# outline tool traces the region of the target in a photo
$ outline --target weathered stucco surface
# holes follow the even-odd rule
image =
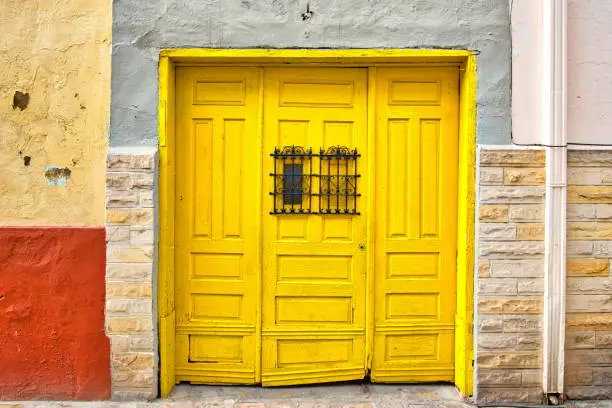
[[[510,142],[510,26],[507,0],[474,1],[470,0],[309,0],[309,16],[307,12],[307,0],[217,0],[195,1],[171,0],[114,0],[113,11],[113,52],[111,144],[118,146],[141,145],[155,145],[157,141],[157,62],[160,48],[289,48],[456,48],[480,51],[478,59],[478,136],[480,144],[505,144]]]
[[[104,224],[104,185],[110,94],[111,3],[107,0],[1,0],[0,5],[0,147],[0,225],[59,225],[100,226]],[[24,96],[13,99],[17,91],[30,96],[26,107]]]
[[[0,400],[41,399],[107,399],[110,395],[110,343],[104,332],[105,276],[105,233],[103,228],[33,228],[5,227],[0,230]]]

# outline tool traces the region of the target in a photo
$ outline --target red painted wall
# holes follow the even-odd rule
[[[103,228],[7,228],[0,228],[0,400],[49,399],[107,399],[110,395],[110,346],[104,330],[105,288],[105,233]]]

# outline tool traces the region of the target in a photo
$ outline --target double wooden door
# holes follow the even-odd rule
[[[453,381],[453,365],[456,262],[458,69],[454,67],[420,68],[178,67],[176,89],[177,110],[175,255],[176,307],[176,380],[196,383],[284,385],[361,379],[368,375],[376,382]]]

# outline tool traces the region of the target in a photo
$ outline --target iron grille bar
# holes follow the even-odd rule
[[[340,212],[340,194],[339,196],[341,184],[340,177],[340,169],[341,165],[340,160],[341,162],[338,152],[336,152],[338,156],[336,162],[337,160],[336,167],[336,207],[335,212],[338,213]]]
[[[276,212],[276,210],[277,192],[276,194],[277,189],[276,185],[277,183],[277,179],[275,175],[273,182],[274,183],[273,190],[273,206]],[[277,172],[277,166],[278,160],[274,159],[274,174],[278,173]],[[278,149],[276,148],[273,154],[275,158],[277,153],[278,153]]]
[[[309,170],[310,190],[310,194],[308,194],[308,208],[311,209],[312,209],[312,191],[313,187],[312,185],[313,181],[312,164],[310,161],[309,166]]]
[[[327,175],[326,179],[327,183],[327,214],[331,213],[331,202],[333,198],[332,196],[331,171],[331,161],[328,156],[327,159],[327,164],[328,162],[327,171]],[[323,151],[321,152],[322,156],[320,157],[325,157]]]
[[[357,163],[356,165],[357,152],[355,148],[354,152],[355,158],[354,173],[354,177],[353,184],[354,182],[353,189],[353,211],[356,212],[357,204],[357,195],[358,197],[357,190],[357,183],[359,175],[357,171]]]
[[[320,177],[320,174],[322,174],[323,165],[323,161],[319,159],[319,190],[320,192],[323,188],[324,184],[323,185],[323,181]],[[319,212],[322,212],[323,207],[322,206],[322,195],[320,194],[318,195],[319,201],[319,206],[318,208]]]
[[[348,189],[349,183],[349,160],[345,160],[344,183],[345,203],[344,208],[344,212],[347,213],[349,212],[348,196],[349,188]]]
[[[290,175],[291,177],[291,188],[294,188],[295,184],[294,173],[295,175],[295,156],[291,156],[292,172]],[[293,191],[288,194],[288,195],[290,199],[291,207],[291,213],[295,212],[294,211],[294,203],[295,201],[291,195],[294,194],[294,196],[297,192]],[[282,193],[287,194],[285,191]]]

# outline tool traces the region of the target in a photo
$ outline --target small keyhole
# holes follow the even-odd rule
[[[363,250],[367,249],[366,248],[365,244],[360,244],[359,247],[359,249],[363,251]]]

